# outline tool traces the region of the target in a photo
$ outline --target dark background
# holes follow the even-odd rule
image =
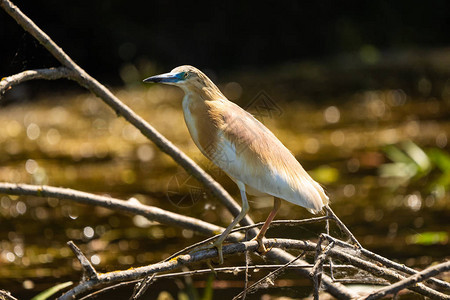
[[[341,54],[358,52],[365,46],[370,45],[381,51],[437,48],[449,45],[450,2],[445,0],[425,1],[315,1],[308,2],[290,1],[265,1],[257,2],[235,1],[206,2],[188,1],[121,1],[117,0],[77,1],[46,0],[42,1],[14,1],[18,6],[47,33],[81,66],[94,76],[113,85],[122,85],[119,68],[128,63],[138,65],[149,62],[159,70],[168,70],[180,64],[191,64],[204,69],[211,69],[218,73],[245,68],[262,68],[293,61],[316,60]],[[0,73],[2,77],[27,69],[60,65],[49,54],[16,24],[5,12],[0,10],[0,33],[2,40],[0,51]]]

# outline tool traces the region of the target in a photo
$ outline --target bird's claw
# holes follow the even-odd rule
[[[250,241],[257,241],[259,246],[258,247],[256,250],[257,253],[261,255],[264,255],[272,249],[272,247],[271,246],[268,250],[265,246],[263,242],[262,238],[255,237]]]
[[[217,263],[216,263],[213,261],[212,260],[213,264],[215,264],[220,265],[224,263],[222,247],[223,242],[218,240],[217,239],[214,243],[207,245],[198,247],[198,248],[192,250],[190,253],[194,253],[199,251],[206,250],[214,248],[216,248],[218,253],[219,262]]]

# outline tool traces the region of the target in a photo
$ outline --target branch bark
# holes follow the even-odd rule
[[[450,261],[449,261],[430,267],[416,274],[402,280],[391,285],[381,289],[361,299],[372,300],[379,299],[389,294],[395,294],[401,290],[412,286],[413,285],[423,281],[431,277],[450,270]]]
[[[31,80],[41,79],[50,80],[55,80],[64,78],[69,79],[73,77],[74,73],[69,69],[65,67],[60,67],[56,68],[52,68],[31,70],[24,71],[20,73],[10,76],[2,78],[0,82],[0,96],[2,95],[9,89],[13,86]]]
[[[82,282],[62,296],[58,299],[70,299],[75,298],[105,283],[109,284],[138,279],[156,273],[174,270],[186,265],[213,258],[217,255],[216,250],[212,249],[208,249],[193,253],[179,256],[169,261],[132,269],[121,271],[117,271],[99,274],[97,279],[92,279]],[[361,269],[392,282],[405,279],[404,277],[393,271],[356,257],[344,252],[336,247],[329,249],[328,253],[331,257],[345,261]],[[268,247],[273,247],[272,251],[281,249],[293,249],[311,252],[315,252],[317,244],[307,241],[303,241],[288,239],[268,239],[263,242]],[[247,251],[255,251],[258,246],[258,241],[249,241],[225,245],[223,251],[224,255],[230,255],[238,253],[243,253]],[[406,287],[432,299],[450,299],[450,296],[435,291],[422,285],[415,286]],[[308,269],[300,269],[308,272]]]
[[[31,195],[41,197],[51,197],[70,200],[84,204],[99,206],[124,213],[130,213],[134,215],[139,215],[143,216],[149,220],[154,221],[173,226],[189,229],[204,235],[219,234],[225,228],[193,218],[167,211],[156,207],[145,205],[135,199],[129,201],[88,193],[66,188],[61,188],[49,186],[41,186],[24,184],[0,183],[0,193],[15,195]],[[235,241],[244,236],[235,234],[229,238],[235,237]]]
[[[0,290],[0,299],[3,300],[17,300],[17,298],[13,297],[15,296],[12,296],[10,292],[5,290]]]

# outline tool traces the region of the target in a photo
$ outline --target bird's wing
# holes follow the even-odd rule
[[[320,184],[313,180],[291,153],[275,136],[272,132],[250,114],[235,104],[227,100],[215,101],[208,101],[210,115],[218,126],[218,134],[216,146],[218,150],[213,161],[232,177],[259,191],[281,198],[314,211],[320,211],[324,205],[328,204],[328,198]]]

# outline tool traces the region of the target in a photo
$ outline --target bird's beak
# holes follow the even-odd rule
[[[143,82],[148,83],[175,83],[179,81],[180,79],[181,78],[177,75],[179,74],[171,73],[166,73],[158,75],[157,75],[144,79]]]

